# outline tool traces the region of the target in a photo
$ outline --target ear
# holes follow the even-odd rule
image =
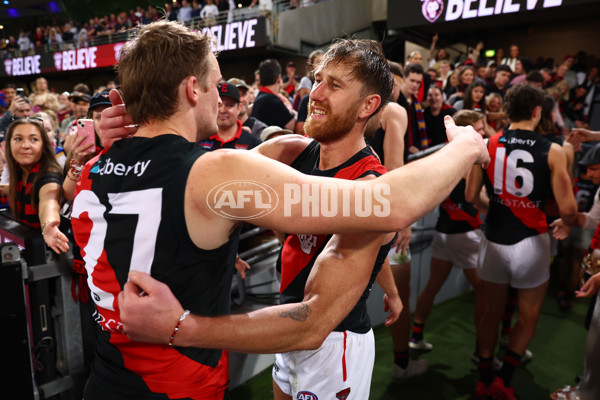
[[[533,108],[532,119],[537,119],[535,118],[541,117],[541,111],[542,107],[541,106],[537,106]]]
[[[375,113],[375,112],[380,105],[381,104],[381,100],[380,96],[376,94],[373,94],[366,97],[363,101],[363,105],[359,111],[358,118],[360,119],[364,119],[368,118]]]
[[[197,104],[199,100],[201,90],[197,78],[194,76],[188,76],[182,83],[184,90],[186,99],[193,105]]]

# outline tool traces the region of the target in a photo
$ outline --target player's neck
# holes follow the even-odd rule
[[[172,134],[180,136],[191,142],[196,142],[196,132],[175,119],[171,118],[170,119],[162,121],[148,123],[140,126],[135,136],[151,138],[167,134]]]
[[[509,129],[514,130],[525,130],[534,131],[536,126],[536,125],[535,121],[528,120],[526,121],[512,122],[509,127]]]
[[[364,134],[359,134],[352,131],[351,132],[335,142],[321,143],[320,148],[320,154],[319,169],[326,170],[334,168],[344,163],[354,155],[364,148],[366,144],[364,138]]]

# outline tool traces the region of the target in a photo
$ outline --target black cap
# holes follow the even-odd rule
[[[91,110],[99,106],[107,105],[108,106],[112,106],[112,104],[109,98],[109,91],[106,91],[98,93],[91,97],[89,108]]]
[[[90,95],[86,93],[80,92],[74,92],[69,96],[69,100],[73,102],[78,102],[76,101],[82,100],[89,103],[90,101]]]
[[[598,164],[600,164],[600,143],[597,143],[586,152],[583,156],[579,162],[580,165],[587,166]]]
[[[240,93],[238,89],[235,84],[233,84],[226,82],[221,82],[218,86],[219,95],[222,97],[223,96],[229,97],[233,99],[239,103]]]

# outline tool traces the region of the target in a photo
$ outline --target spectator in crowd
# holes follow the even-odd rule
[[[434,146],[443,143],[447,141],[446,133],[444,123],[444,117],[447,115],[452,116],[456,111],[453,107],[444,102],[443,91],[436,85],[431,85],[428,91],[427,98],[427,106],[424,111],[425,125],[427,128],[427,135],[431,140],[431,145]]]
[[[510,68],[511,72],[515,72],[516,64],[519,58],[520,54],[519,47],[515,44],[511,44],[509,48],[509,57],[502,58],[500,62],[501,65],[506,65]]]
[[[477,111],[483,113],[485,110],[485,103],[484,99],[485,95],[485,84],[479,81],[475,81],[466,88],[465,93],[464,99],[456,101],[453,106],[456,110],[460,110],[465,109]]]
[[[8,41],[6,43],[6,49],[9,57],[14,57],[19,55],[19,45],[14,36],[13,35],[9,35]]]
[[[423,80],[424,70],[420,64],[412,63],[407,65],[404,71],[404,77],[397,102],[406,109],[408,116],[408,126],[405,141],[404,162],[406,162],[409,154],[414,154],[429,147],[431,141],[427,134],[427,130],[424,117],[424,110],[417,98],[420,86]]]
[[[526,79],[528,73],[533,69],[533,65],[530,59],[525,57],[520,57],[515,64],[514,72],[512,77],[508,85],[510,86],[522,83],[524,83]]]
[[[88,112],[90,100],[91,98],[89,94],[77,91],[73,91],[69,97],[69,99],[73,105],[73,112],[71,116],[63,120],[60,127],[60,137],[64,142],[64,135],[72,133],[70,129],[76,129],[76,121],[81,118],[85,118]]]
[[[63,41],[62,37],[59,33],[56,28],[52,27],[51,29],[50,27],[49,33],[47,39],[47,43],[52,51],[57,51],[62,49],[62,45]]]
[[[442,84],[442,89],[446,89],[448,79],[452,71],[450,63],[448,60],[442,60],[437,64],[438,66],[439,78],[439,82],[440,80]]]
[[[5,101],[7,108],[9,107],[12,101],[16,95],[16,85],[12,83],[7,83],[2,90],[4,92],[5,96]]]
[[[414,50],[408,56],[406,61],[405,66],[409,64],[418,64],[422,66],[423,59],[422,55],[420,51]]]
[[[4,141],[6,132],[9,126],[14,119],[17,119],[29,117],[33,114],[33,106],[31,102],[28,97],[22,96],[15,96],[11,102],[10,106],[0,119],[0,141]]]
[[[190,13],[190,14],[191,19],[195,19],[193,20],[200,18],[200,15],[202,7],[199,1],[197,0],[193,0],[192,3],[192,9]]]
[[[487,123],[495,132],[499,132],[503,130],[507,126],[509,122],[507,118],[506,114],[503,110],[503,98],[501,94],[497,92],[493,92],[486,96],[485,101],[486,106],[485,111],[487,118]]]
[[[24,30],[22,30],[19,35],[18,43],[19,47],[19,51],[21,56],[25,56],[29,55],[32,47],[32,44],[29,38]]]
[[[544,77],[540,71],[538,70],[531,70],[527,75],[525,79],[525,83],[543,90],[544,86]]]
[[[185,24],[186,24],[192,20],[192,8],[189,3],[188,0],[181,0],[181,7],[180,7],[178,12],[177,13],[177,19]]]
[[[47,80],[43,77],[38,77],[35,82],[35,90],[31,93],[29,97],[34,107],[38,108],[42,110],[49,108],[56,112],[58,109],[58,99],[55,93],[50,92]]]
[[[278,61],[274,59],[268,59],[261,62],[259,66],[260,82],[259,93],[255,99],[252,114],[253,116],[269,126],[274,125],[283,127],[286,129],[294,130],[296,119],[296,112],[292,107],[288,99],[280,93],[283,84],[281,74],[281,67]]]
[[[508,88],[508,85],[512,72],[508,66],[504,65],[500,65],[496,68],[495,75],[493,82],[487,87],[486,94],[495,93],[499,93],[503,98]]]
[[[297,93],[294,100],[293,107],[295,110],[299,111],[300,101],[309,93],[312,88],[314,81],[314,70],[318,65],[321,58],[324,53],[322,50],[318,49],[310,53],[306,63],[306,68],[307,74],[303,77],[301,79],[297,89]]]
[[[242,106],[240,103],[240,93],[236,85],[226,82],[221,82],[218,86],[219,93],[221,100],[219,107],[217,118],[217,123],[218,129],[217,133],[199,142],[200,146],[210,151],[225,148],[249,150],[257,146],[261,143],[260,136],[253,135],[245,129],[243,129],[242,122],[238,119]]]
[[[232,78],[227,81],[228,83],[235,85],[238,89],[240,93],[240,112],[238,119],[242,122],[242,126],[255,136],[260,138],[262,131],[268,126],[261,121],[250,115],[252,109],[251,88],[242,80],[238,78]]]
[[[450,90],[447,102],[452,105],[459,100],[464,99],[465,91],[470,84],[475,80],[475,76],[476,72],[474,67],[470,65],[464,65],[460,70],[458,77],[458,85],[455,90]]]
[[[41,230],[45,242],[55,253],[65,253],[69,247],[67,238],[59,229],[60,218],[59,214],[61,195],[60,187],[62,180],[59,166],[56,161],[54,149],[40,121],[20,118],[12,122],[7,131],[5,156],[10,177],[8,188],[9,200],[13,217],[20,222]]]
[[[210,26],[214,25],[219,14],[219,9],[217,5],[213,4],[213,0],[206,0],[206,4],[202,8],[201,13],[200,11],[200,16],[202,20],[206,26]]]
[[[444,48],[436,49],[436,47],[439,37],[437,32],[432,38],[432,42],[430,48],[429,55],[429,59],[428,63],[429,67],[439,69],[439,64],[444,60],[448,61],[450,57],[446,50]]]
[[[293,99],[296,93],[297,88],[300,80],[300,77],[296,73],[296,67],[294,61],[289,61],[286,65],[286,74],[282,77],[283,83],[283,89],[288,95],[290,99]]]
[[[75,36],[73,32],[71,30],[71,24],[67,21],[63,26],[61,37],[62,37],[63,48],[66,49],[71,49],[75,48]]]
[[[42,27],[37,27],[33,36],[33,44],[35,47],[35,51],[38,52],[42,51],[44,47],[47,42],[47,38],[43,31]]]

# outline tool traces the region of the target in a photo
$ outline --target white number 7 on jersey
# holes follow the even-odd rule
[[[156,241],[161,218],[162,200],[162,188],[157,188],[143,190],[108,194],[108,200],[112,207],[110,214],[121,214],[138,215],[138,221],[135,231],[130,265],[130,269],[150,273],[155,251]],[[114,310],[114,295],[99,288],[94,284],[92,274],[103,251],[107,228],[107,223],[104,217],[106,208],[92,191],[83,190],[78,195],[73,205],[71,217],[79,219],[82,213],[87,212],[89,217],[93,224],[87,245],[82,249],[85,253],[84,259],[88,276],[88,284],[94,296],[97,305],[108,310]]]

